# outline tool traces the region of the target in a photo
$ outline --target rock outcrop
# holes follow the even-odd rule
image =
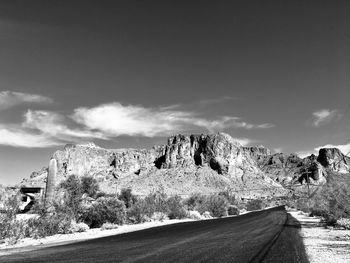
[[[319,151],[319,156],[318,154],[317,160],[322,166],[335,172],[344,173],[349,173],[350,171],[350,158],[344,155],[339,149],[335,148],[321,148]]]
[[[94,177],[99,183],[102,190],[108,192],[116,192],[125,187],[131,187],[135,193],[142,195],[160,189],[170,194],[190,194],[195,192],[208,193],[217,192],[229,189],[236,192],[239,196],[245,197],[283,195],[287,192],[279,183],[274,181],[263,173],[256,164],[256,162],[239,143],[233,140],[229,135],[222,133],[207,135],[177,135],[169,138],[166,145],[158,146],[148,150],[142,149],[104,149],[93,144],[81,145],[66,145],[63,150],[57,151],[52,156],[57,162],[58,169],[57,176],[57,184],[72,174],[80,176],[88,175]],[[44,182],[46,170],[32,174],[31,178],[24,180],[23,184]]]
[[[63,150],[56,151],[52,156],[57,162],[57,184],[72,174],[80,176],[93,176],[99,183],[101,190],[112,193],[117,192],[126,187],[131,187],[136,194],[145,195],[152,191],[161,190],[169,194],[177,194],[188,195],[195,192],[210,193],[228,190],[235,192],[237,196],[251,198],[265,196],[276,196],[287,195],[297,189],[304,189],[296,186],[305,186],[307,182],[317,186],[326,182],[328,171],[349,173],[350,158],[346,157],[337,149],[321,149],[318,156],[312,155],[303,159],[294,154],[287,155],[282,153],[271,154],[270,150],[263,146],[243,147],[229,135],[222,133],[217,134],[187,135],[176,135],[168,138],[167,144],[147,149],[104,149],[93,144],[77,145],[66,145]],[[47,168],[43,168],[26,179],[22,183],[26,185],[45,185],[47,174]]]

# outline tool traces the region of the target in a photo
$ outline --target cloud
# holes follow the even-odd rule
[[[38,148],[42,148],[54,146],[62,144],[61,142],[44,134],[39,134],[31,133],[22,129],[9,129],[0,127],[0,145],[4,145],[16,147]]]
[[[165,136],[180,132],[195,130],[199,128],[208,130],[210,132],[221,131],[228,128],[261,129],[271,128],[274,125],[268,123],[262,124],[253,124],[242,121],[240,117],[224,116],[212,120],[201,117],[196,112],[178,110],[172,107],[147,108],[142,106],[129,105],[125,106],[117,102],[97,106],[92,108],[87,108],[83,107],[76,109],[71,117],[75,121],[91,130],[98,130],[102,132],[107,136],[118,136],[123,135],[151,137],[158,136]]]
[[[316,151],[319,151],[319,149],[324,148],[337,148],[345,155],[349,155],[350,151],[350,141],[349,143],[340,145],[337,145],[329,144],[315,148]]]
[[[64,116],[54,112],[46,111],[36,111],[28,110],[24,116],[25,119],[22,126],[26,128],[35,129],[47,135],[58,138],[62,140],[68,140],[75,137],[80,138],[93,138],[106,139],[101,133],[78,129],[73,129],[64,124],[65,120]]]
[[[52,99],[41,95],[24,93],[19,92],[5,91],[0,91],[0,110],[4,110],[23,103],[33,103],[48,104],[53,102],[53,100]]]
[[[310,156],[311,154],[318,155],[318,151],[314,150],[312,151],[300,151],[296,153],[299,157],[304,158]]]
[[[64,122],[66,121],[64,116],[57,113],[46,111],[36,111],[28,110],[24,115],[24,122],[20,125],[0,125],[0,145],[4,145],[16,147],[41,148],[55,146],[70,142],[82,142],[83,140],[95,138],[102,139],[107,139],[102,133],[86,130],[69,128]]]
[[[242,146],[246,146],[254,142],[253,140],[246,138],[232,138],[236,141],[239,142]]]
[[[346,144],[336,145],[332,144],[328,144],[314,148],[313,150],[307,151],[301,151],[297,153],[298,155],[299,156],[303,158],[312,155],[310,154],[318,155],[318,153],[321,148],[337,148],[345,155],[349,155],[350,151],[350,142]]]
[[[273,149],[274,153],[282,153],[283,152],[282,148],[275,148]]]
[[[313,117],[313,118],[312,122],[315,127],[320,127],[318,126],[324,125],[328,123],[333,120],[338,120],[342,117],[342,113],[341,115],[338,110],[321,109],[312,113]]]

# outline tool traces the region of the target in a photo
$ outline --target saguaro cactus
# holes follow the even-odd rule
[[[52,208],[52,203],[54,199],[55,185],[56,181],[57,167],[57,162],[55,158],[51,158],[49,164],[48,174],[47,179],[46,185],[45,200],[45,207],[47,210],[51,210]]]

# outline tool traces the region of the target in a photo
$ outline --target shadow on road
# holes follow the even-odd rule
[[[282,231],[279,236],[272,245],[270,249],[263,258],[258,262],[287,262],[310,263],[308,258],[303,240],[300,234],[301,224],[298,220],[288,213],[287,216],[286,222]]]

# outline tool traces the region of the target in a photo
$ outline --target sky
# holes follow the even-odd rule
[[[35,1],[1,0],[0,5],[0,184],[14,184],[46,165],[53,153],[68,143],[81,143],[92,142],[105,148],[146,148],[166,143],[166,137],[180,133],[186,134],[226,132],[245,145],[263,145],[275,152],[298,153],[302,156],[315,152],[321,147],[338,147],[346,154],[350,149],[350,6],[347,1],[125,1]]]

